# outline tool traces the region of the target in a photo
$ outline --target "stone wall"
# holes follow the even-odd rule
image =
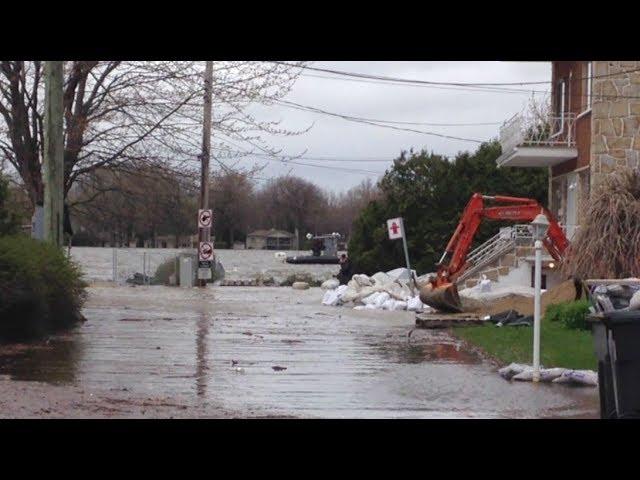
[[[594,68],[592,114],[591,175],[591,188],[603,176],[625,166],[639,169],[640,165],[640,61],[593,61]],[[631,70],[639,70],[631,73],[622,73]],[[639,97],[637,98],[620,98],[622,97]],[[603,75],[609,76],[596,78]]]

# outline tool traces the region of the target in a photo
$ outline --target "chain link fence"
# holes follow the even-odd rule
[[[168,251],[164,250],[129,248],[112,248],[112,279],[116,284],[129,283],[145,285],[169,284],[173,281],[169,277],[174,274],[173,282],[176,282],[179,261],[181,256],[189,256],[196,258],[197,253],[195,249],[174,250]]]

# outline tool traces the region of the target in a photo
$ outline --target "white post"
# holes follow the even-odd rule
[[[400,220],[401,224],[401,228],[403,244],[405,259],[408,271],[409,279],[410,279],[409,284],[413,294],[415,294],[414,289],[411,285],[415,283],[415,281],[413,277],[409,259],[408,250],[406,239],[406,233],[404,225],[404,220],[402,217]],[[416,287],[418,285],[413,285]]]
[[[542,259],[542,243],[540,240],[536,240],[534,245],[535,247],[535,270],[534,274],[535,278],[534,283],[535,292],[534,301],[534,327],[533,332],[534,336],[533,343],[533,381],[538,383],[540,376],[540,343],[541,313],[541,281]]]

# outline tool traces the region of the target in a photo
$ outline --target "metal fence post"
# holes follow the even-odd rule
[[[112,261],[113,265],[112,269],[113,273],[113,282],[116,283],[117,281],[117,276],[118,272],[117,271],[118,263],[117,252],[117,248],[114,247],[112,250]]]
[[[146,252],[143,252],[143,265],[142,269],[143,279],[143,284],[146,285],[146,260],[147,262]]]

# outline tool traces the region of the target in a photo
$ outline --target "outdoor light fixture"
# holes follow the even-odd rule
[[[555,263],[551,262],[548,265],[549,268],[553,269],[555,267]]]
[[[306,237],[309,241],[310,240],[313,238],[313,235],[310,233],[307,233]]]
[[[542,213],[539,213],[534,219],[531,223],[533,230],[533,235],[535,240],[542,240],[546,235],[547,231],[549,227],[549,222],[546,216]]]
[[[538,383],[540,376],[540,328],[541,306],[541,288],[542,266],[542,239],[545,238],[549,226],[549,222],[545,215],[541,212],[534,219],[531,223],[533,230],[535,254],[534,288],[535,288],[534,301],[534,323],[533,356],[533,381]]]

